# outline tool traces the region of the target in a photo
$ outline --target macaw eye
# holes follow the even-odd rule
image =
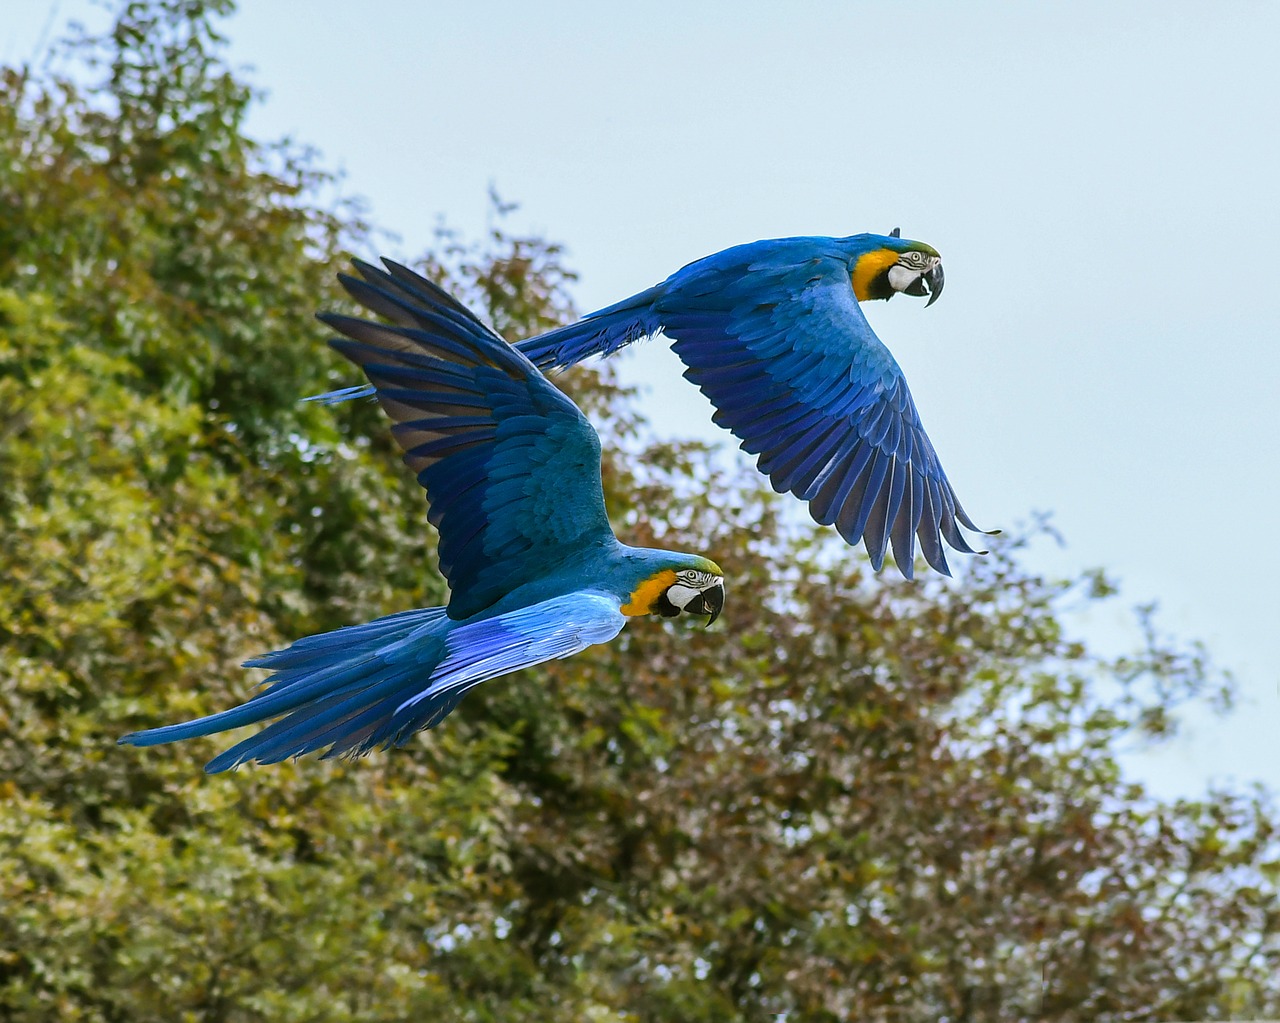
[[[925,261],[924,253],[916,250],[909,250],[901,256],[903,262],[913,267],[919,267],[924,265]]]

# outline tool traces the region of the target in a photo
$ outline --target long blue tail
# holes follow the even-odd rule
[[[660,285],[588,315],[577,322],[517,343],[516,347],[540,369],[559,368],[573,365],[592,355],[609,355],[628,344],[657,332],[661,325],[652,308],[661,291]]]
[[[454,626],[442,606],[402,612],[359,625],[301,639],[285,649],[247,661],[245,666],[272,669],[262,691],[241,706],[192,721],[128,734],[119,743],[147,746],[212,734],[282,715],[287,715],[211,760],[204,770],[214,774],[251,760],[270,764],[330,746],[324,758],[345,754],[360,755],[378,746],[400,745],[418,730],[436,725],[453,710],[468,688],[450,687],[435,695],[421,695],[430,687],[435,669],[445,657],[445,639]]]

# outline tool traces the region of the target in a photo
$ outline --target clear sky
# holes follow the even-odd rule
[[[1227,720],[1192,714],[1180,739],[1131,763],[1160,794],[1195,794],[1210,780],[1261,780],[1280,791],[1279,549],[1280,377],[1273,240],[1280,234],[1280,3],[1220,2],[712,3],[382,3],[248,1],[226,26],[231,56],[269,95],[250,120],[254,135],[313,143],[369,204],[373,221],[401,235],[387,251],[410,256],[424,249],[440,216],[471,234],[483,229],[488,185],[522,204],[517,224],[567,243],[582,311],[605,305],[659,281],[691,259],[757,237],[901,230],[943,252],[948,288],[933,308],[902,298],[867,314],[906,372],[925,424],[966,507],[982,525],[1007,526],[1049,509],[1068,544],[1034,549],[1033,567],[1065,571],[1102,565],[1122,581],[1124,600],[1084,625],[1104,645],[1116,639],[1128,604],[1158,600],[1165,630],[1202,641],[1239,679],[1244,706]],[[651,344],[625,360],[626,378],[652,386],[649,414],[666,433],[726,438],[662,344]],[[16,0],[0,25],[0,60],[29,61],[47,24],[106,19],[88,0]]]

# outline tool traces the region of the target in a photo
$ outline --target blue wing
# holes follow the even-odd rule
[[[319,317],[350,340],[334,339],[331,346],[363,368],[384,410],[394,419],[393,433],[432,504],[428,518],[440,531],[440,568],[451,586],[449,617],[462,620],[487,607],[519,585],[548,573],[565,559],[591,544],[614,538],[604,510],[598,436],[574,404],[529,361],[439,288],[406,268],[387,262],[389,273],[357,261],[363,280],[341,275],[344,286],[360,303],[394,321],[390,326],[331,313]]]
[[[847,256],[834,249],[823,253],[804,238],[805,246],[774,246],[763,259],[747,245],[738,263],[711,262],[672,279],[653,307],[676,352],[688,368],[684,374],[717,406],[715,421],[739,437],[778,492],[790,492],[809,503],[811,515],[821,524],[833,524],[849,544],[863,540],[875,570],[880,570],[889,544],[902,574],[912,578],[915,537],[929,565],[949,575],[941,538],[961,552],[973,553],[956,523],[977,530],[959,503],[926,434],[900,368],[866,321],[851,287]]]
[[[911,579],[916,538],[929,565],[949,575],[942,539],[961,552],[973,553],[958,525],[977,530],[956,497],[922,425],[901,369],[867,322],[851,288],[850,265],[865,237],[844,239],[809,237],[763,241],[731,248],[686,266],[660,285],[547,334],[520,343],[517,347],[541,367],[569,365],[593,354],[606,354],[661,329],[687,367],[685,374],[718,408],[715,421],[736,435],[778,492],[790,492],[808,502],[812,516],[821,524],[833,524],[850,545],[862,539],[877,571],[890,544],[901,572]]]

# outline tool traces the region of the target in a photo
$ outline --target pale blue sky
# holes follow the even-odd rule
[[[377,3],[357,14],[349,2],[246,2],[227,26],[233,60],[270,94],[250,123],[260,138],[291,134],[347,173],[346,190],[367,197],[374,221],[399,233],[401,256],[423,250],[440,215],[473,234],[483,227],[489,183],[522,205],[517,224],[565,242],[581,278],[574,294],[582,311],[613,302],[722,247],[763,237],[901,229],[943,252],[948,289],[935,307],[900,299],[867,312],[905,370],[928,430],[965,505],[982,525],[1006,526],[1051,509],[1068,547],[1035,549],[1032,564],[1062,571],[1102,565],[1122,580],[1125,604],[1158,599],[1165,629],[1205,641],[1220,663],[1238,674],[1245,706],[1228,720],[1191,716],[1182,738],[1132,765],[1159,793],[1196,793],[1211,779],[1263,780],[1280,790],[1280,669],[1275,662],[1280,511],[1280,375],[1272,246],[1280,228],[1280,3],[797,3]],[[653,388],[647,411],[664,432],[718,438],[706,405],[659,343],[627,357],[624,374]],[[0,59],[30,60],[52,6],[21,0],[0,25]],[[1126,615],[1120,602],[1086,625],[1102,643],[1112,642]],[[54,19],[104,20],[87,0],[63,0]]]

